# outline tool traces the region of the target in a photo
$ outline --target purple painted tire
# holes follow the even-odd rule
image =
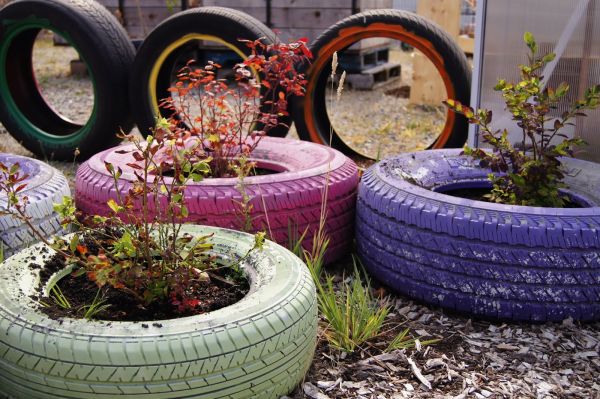
[[[0,161],[6,165],[13,165],[19,162],[21,173],[30,175],[23,183],[27,183],[27,188],[20,193],[30,198],[26,211],[33,226],[46,237],[67,233],[60,225],[61,218],[53,209],[53,204],[62,202],[63,196],[70,196],[70,191],[68,183],[64,175],[56,169],[40,161],[27,157],[4,153],[0,153]],[[24,248],[39,241],[26,225],[19,220],[7,215],[0,216],[0,243],[4,252],[5,259]],[[6,208],[7,196],[0,193],[0,209]]]
[[[600,165],[576,159],[561,159],[567,172],[565,182],[569,188],[566,192],[574,199],[588,207],[565,209],[501,205],[449,196],[441,192],[452,189],[490,186],[486,177],[489,170],[482,169],[456,149],[410,153],[382,161],[366,171],[360,185],[357,206],[357,240],[358,252],[366,267],[377,279],[395,290],[428,303],[486,318],[540,321],[558,321],[570,317],[577,320],[600,320]]]
[[[330,239],[329,251],[326,258],[329,263],[349,252],[353,237],[356,194],[358,182],[358,172],[356,164],[337,150],[310,142],[270,137],[264,137],[250,157],[259,167],[280,172],[267,175],[252,176],[245,179],[246,191],[251,200],[253,225],[254,230],[265,229],[273,240],[285,246],[290,242],[289,232],[300,235],[308,228],[303,244],[306,249],[311,249],[312,238],[319,225],[322,192],[328,183],[327,219],[326,230]],[[239,229],[243,223],[237,202],[241,201],[237,178],[210,178],[198,183],[191,183],[186,190],[186,202],[190,213],[186,221],[197,224]],[[112,179],[106,171],[104,161],[110,162],[123,168],[121,192],[125,192],[134,180],[133,169],[125,164],[135,162],[132,156],[115,153],[121,147],[116,147],[95,155],[79,167],[76,178],[76,206],[86,214],[106,215],[110,212],[107,204],[108,198],[116,199],[116,190]]]

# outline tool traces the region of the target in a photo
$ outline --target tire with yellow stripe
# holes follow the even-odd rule
[[[158,105],[161,100],[170,96],[169,90],[172,75],[180,66],[176,63],[183,53],[194,46],[194,42],[205,41],[219,44],[233,51],[242,58],[246,58],[252,51],[238,39],[254,40],[262,38],[264,43],[269,44],[276,42],[276,36],[267,26],[248,14],[232,9],[221,7],[201,7],[188,10],[175,14],[158,25],[146,38],[139,49],[133,65],[130,86],[133,115],[141,133],[146,136],[154,126],[156,118],[159,114],[165,117],[170,116],[168,111],[160,109]],[[278,127],[269,132],[269,135],[285,136],[287,128]]]
[[[456,99],[468,105],[470,98],[471,71],[465,55],[452,38],[437,25],[413,13],[392,9],[367,11],[345,18],[329,28],[319,36],[311,47],[314,57],[313,62],[302,67],[308,75],[306,96],[294,98],[292,102],[292,113],[295,126],[301,139],[322,143],[329,143],[329,138],[332,131],[332,146],[349,155],[358,154],[344,142],[332,127],[327,111],[326,92],[328,78],[331,73],[331,63],[334,52],[345,50],[352,44],[364,39],[376,37],[384,37],[404,42],[414,47],[426,56],[434,65],[443,80],[448,98]],[[465,118],[447,110],[445,126],[430,148],[460,147],[465,143],[467,136],[467,122]]]

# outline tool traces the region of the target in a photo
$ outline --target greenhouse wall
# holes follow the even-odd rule
[[[527,49],[523,41],[523,32],[528,31],[533,33],[539,45],[541,53],[554,52],[559,56],[546,72],[548,86],[555,87],[563,81],[570,85],[570,93],[566,99],[552,115],[558,116],[576,99],[581,97],[585,89],[591,85],[600,83],[600,2],[596,0],[490,0],[478,2],[478,11],[481,24],[476,36],[480,53],[475,59],[475,67],[473,84],[472,105],[492,109],[494,116],[494,124],[496,128],[511,126],[510,135],[515,140],[521,137],[521,132],[514,124],[505,110],[500,94],[492,89],[500,77],[515,82],[519,77],[517,65],[527,63]],[[568,134],[581,137],[590,144],[576,155],[584,159],[600,161],[600,110],[588,112],[588,118],[578,118]],[[475,143],[475,135],[471,132],[471,144]]]

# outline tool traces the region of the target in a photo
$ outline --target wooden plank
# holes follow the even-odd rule
[[[445,87],[439,73],[432,63],[420,52],[416,52],[413,61],[413,79],[411,87],[410,102],[416,104],[440,105],[443,100],[447,98]],[[421,15],[435,22],[448,32],[452,37],[457,38],[459,34],[460,26],[460,15],[461,7],[460,0],[419,0],[417,4],[417,14]]]
[[[272,19],[274,28],[282,29],[299,28],[309,28],[313,29],[318,28],[325,29],[336,23],[340,20],[351,15],[351,9],[342,9],[322,8],[318,9],[300,8],[295,9],[287,8],[274,8],[272,11]]]
[[[443,28],[448,33],[453,37],[458,37],[460,28],[461,2],[460,0],[418,0],[417,7],[417,14],[427,18],[435,22]]]
[[[319,29],[324,29],[329,27],[344,18],[351,15],[351,9],[315,8],[272,8],[271,15],[271,20],[273,24],[273,28],[283,30],[298,28]],[[262,22],[266,22],[266,8],[262,7],[236,7],[237,10],[244,12],[256,18]]]
[[[464,35],[460,35],[457,39],[459,46],[466,54],[468,54],[472,55],[474,51],[474,38],[469,37]]]
[[[291,40],[296,40],[302,38],[307,38],[309,45],[316,40],[316,38],[325,30],[320,28],[290,28],[288,29],[282,29],[276,32],[278,37],[281,42],[288,42]]]
[[[98,3],[108,8],[118,8],[118,0],[98,0]]]
[[[323,31],[344,18],[351,15],[352,0],[329,0],[325,2],[321,0],[272,0],[271,20],[273,29],[278,30],[282,40],[287,41],[293,38],[307,37],[312,42]],[[179,11],[180,5],[170,10],[166,7],[165,0],[125,0],[124,15],[124,25],[132,39],[142,39],[159,23],[173,13]],[[266,19],[266,0],[189,0],[190,6],[215,6],[230,7],[246,13],[265,23]],[[391,7],[392,0],[359,0],[359,7],[372,8]],[[107,7],[111,13],[120,18],[118,10],[118,0],[100,0],[99,2]],[[363,47],[362,43],[354,47]]]
[[[393,0],[360,0],[359,5],[360,10],[362,11],[374,9],[388,9],[393,8]]]
[[[162,21],[175,13],[171,11],[166,7],[128,7],[130,6],[124,8],[124,26],[129,34],[130,37],[134,39],[142,39],[157,25]]]
[[[319,0],[272,0],[272,7],[275,8],[314,8],[312,9],[323,7],[339,9],[350,9],[352,5],[352,0],[325,0],[327,1]]]
[[[162,7],[167,8],[167,4],[175,4],[172,8],[177,10],[181,10],[181,0],[175,2],[166,0],[124,0],[124,8],[136,8],[139,6],[140,8],[153,7]],[[105,1],[113,1],[111,0],[102,0]],[[117,0],[117,5],[119,1]]]
[[[303,8],[314,9],[323,7],[339,9],[351,9],[352,0],[276,0],[272,0],[272,9],[279,8]],[[202,6],[216,6],[236,8],[237,9],[245,7],[255,8],[266,7],[266,0],[201,0]]]

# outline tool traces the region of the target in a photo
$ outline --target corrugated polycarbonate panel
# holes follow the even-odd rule
[[[494,126],[498,128],[510,126],[511,138],[518,140],[522,134],[504,110],[504,104],[499,93],[492,89],[500,77],[513,82],[519,80],[518,65],[527,62],[527,50],[522,38],[525,31],[532,32],[540,46],[541,52],[550,52],[560,49],[561,37],[566,45],[562,54],[548,80],[548,86],[555,87],[563,81],[570,85],[570,93],[565,101],[554,114],[558,115],[567,108],[568,103],[582,96],[584,89],[594,84],[600,84],[600,0],[488,0],[486,6],[483,48],[483,57],[480,87],[480,107],[491,109],[494,114]],[[600,162],[600,109],[588,113],[589,117],[576,120],[576,127],[566,133],[578,135],[589,143],[577,157]]]

